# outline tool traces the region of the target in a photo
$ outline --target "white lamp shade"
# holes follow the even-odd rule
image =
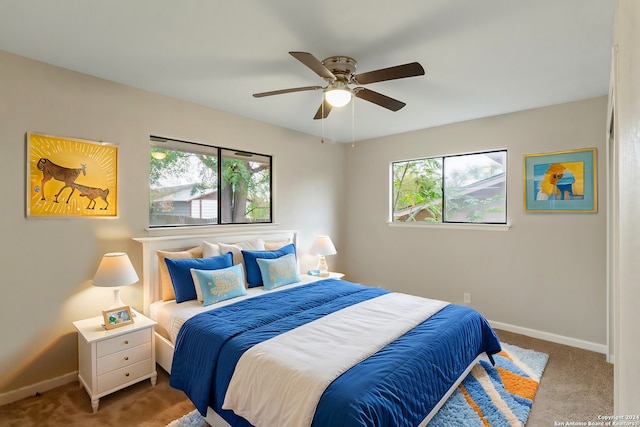
[[[123,252],[106,253],[103,257],[99,265],[93,280],[92,285],[102,287],[118,287],[133,284],[139,281],[137,274],[127,254]]]
[[[337,252],[334,245],[331,240],[328,236],[318,236],[314,241],[310,250],[311,255],[319,255],[323,256],[336,254]]]

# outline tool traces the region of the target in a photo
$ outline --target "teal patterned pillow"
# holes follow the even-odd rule
[[[275,259],[260,258],[255,260],[258,264],[265,290],[270,290],[282,286],[300,281],[300,278],[298,274],[295,254],[287,254]]]
[[[195,285],[201,287],[203,298],[203,305],[206,306],[222,301],[247,294],[245,287],[243,268],[240,263],[231,267],[215,270],[206,270],[190,269]]]

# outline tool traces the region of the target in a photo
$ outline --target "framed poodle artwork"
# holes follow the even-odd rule
[[[576,150],[536,154],[525,154],[524,159],[524,211],[529,212],[597,212],[597,176],[596,147]]]

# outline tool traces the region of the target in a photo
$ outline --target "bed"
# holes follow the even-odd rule
[[[295,269],[299,270],[298,233],[286,229],[255,232],[137,238],[143,249],[143,285],[144,313],[158,322],[156,330],[156,360],[171,376],[171,385],[184,391],[213,427],[276,425],[349,426],[425,426],[479,359],[500,352],[499,341],[484,318],[468,307],[396,293],[343,280],[318,278],[300,274],[295,282],[266,291],[267,286],[250,287],[243,295],[206,306],[199,299],[178,295],[168,300],[161,265],[165,257],[202,257],[199,248],[215,246],[226,251],[233,246],[234,271],[242,257],[242,243],[259,241],[265,246],[257,249],[248,244],[245,254],[277,254],[293,246],[294,257],[287,254],[287,262],[295,262]],[[243,277],[248,281],[256,267],[249,256]],[[285,256],[258,263],[272,267]]]

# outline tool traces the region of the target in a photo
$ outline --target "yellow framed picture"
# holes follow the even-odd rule
[[[38,217],[117,217],[117,193],[118,147],[113,144],[60,137],[28,132],[27,137],[27,186],[26,209],[27,216]]]

